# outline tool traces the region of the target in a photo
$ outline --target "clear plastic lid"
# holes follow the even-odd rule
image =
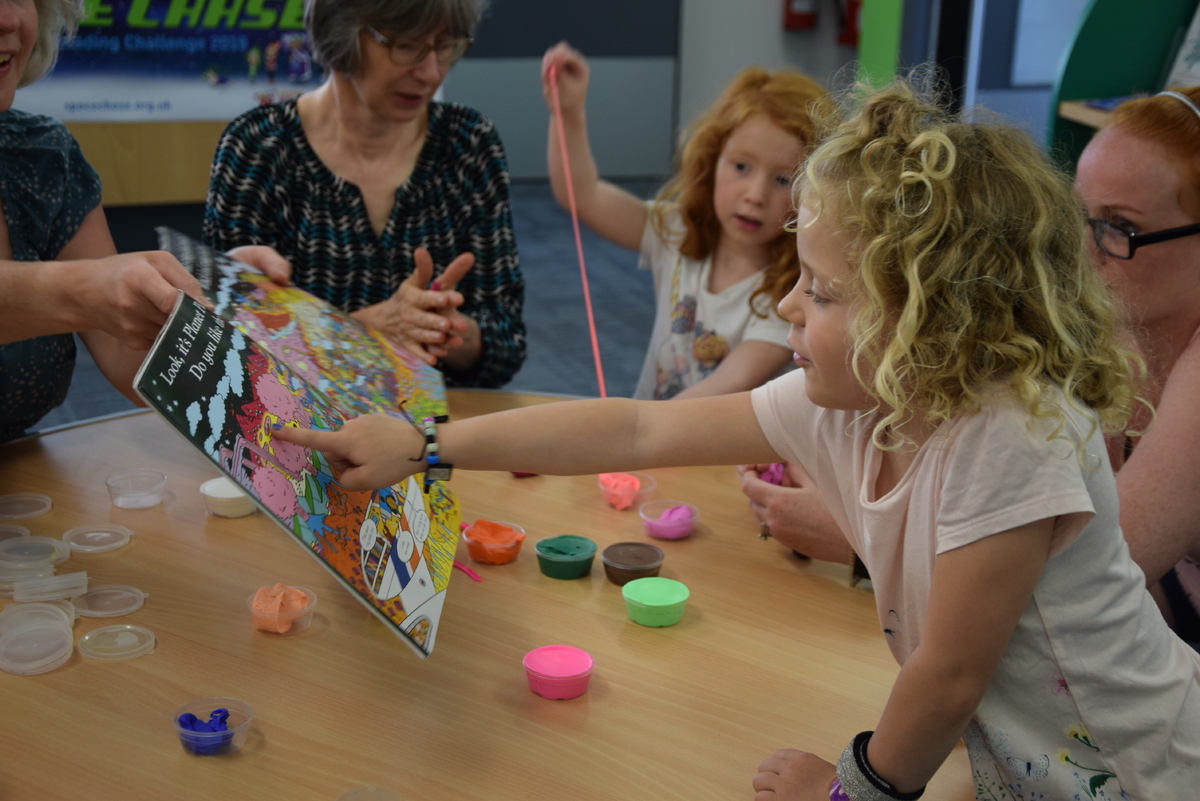
[[[0,524],[0,541],[20,537],[26,537],[31,534],[28,528],[14,524]]]
[[[29,568],[10,568],[0,567],[0,598],[11,598],[15,582],[31,578],[45,577],[55,575],[55,566],[43,563]]]
[[[86,592],[88,583],[87,572],[80,572],[40,578],[27,579],[13,583],[13,599],[20,603],[72,598]]]
[[[77,608],[73,605],[69,599],[55,599],[37,602],[54,606],[63,610],[68,616],[72,625],[79,616]]]
[[[73,528],[62,534],[62,540],[68,544],[73,552],[88,553],[98,553],[118,549],[129,543],[133,532],[126,527],[113,524],[91,524]]]
[[[9,606],[0,612],[0,636],[9,631],[21,625],[32,622],[58,622],[73,626],[74,614],[66,611],[58,604],[34,602],[36,603],[22,603]]]
[[[44,564],[57,565],[68,560],[72,548],[61,540],[42,536],[29,536],[9,539],[0,541],[0,568],[26,568]]]
[[[78,644],[81,655],[89,659],[101,661],[125,661],[154,652],[155,636],[152,631],[144,627],[126,624],[119,624],[96,629],[81,637]]]
[[[124,585],[102,585],[71,599],[80,616],[97,618],[121,616],[131,613],[141,608],[147,595],[135,587]]]
[[[53,505],[51,497],[37,493],[17,493],[15,494],[0,495],[0,519],[20,519],[36,517],[50,511]]]
[[[0,670],[16,675],[33,675],[48,672],[66,662],[71,656],[73,644],[73,633],[70,626],[61,622],[25,622],[0,636]]]

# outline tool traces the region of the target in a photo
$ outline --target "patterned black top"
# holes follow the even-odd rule
[[[254,109],[232,122],[223,133],[214,160],[204,222],[204,242],[220,251],[251,244],[270,245],[291,261],[296,285],[350,312],[388,299],[414,268],[413,251],[422,245],[430,251],[438,273],[461,252],[474,252],[476,264],[457,285],[466,300],[460,310],[479,324],[484,349],[478,368],[466,374],[446,374],[450,385],[497,387],[509,381],[525,360],[526,346],[522,309],[525,288],[512,229],[508,174],[503,147],[491,122],[476,111],[458,105],[430,103],[427,138],[409,180],[396,190],[396,201],[381,237],[374,232],[359,187],[333,174],[313,151],[301,125],[295,100]]]
[[[16,261],[53,261],[76,233],[85,217],[100,204],[101,187],[98,175],[85,160],[75,139],[58,120],[10,109],[0,114],[0,195],[13,256]],[[0,345],[0,443],[18,437],[66,398],[75,362],[75,346],[72,334],[46,336]]]

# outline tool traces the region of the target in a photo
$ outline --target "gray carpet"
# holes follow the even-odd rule
[[[545,392],[592,396],[599,394],[583,302],[580,276],[569,214],[558,207],[546,184],[524,183],[513,185],[512,200],[515,233],[526,280],[525,318],[528,329],[528,357],[525,365],[506,389],[524,392]],[[634,391],[655,313],[650,273],[636,269],[637,255],[613,245],[583,230],[583,243],[607,389],[610,396],[628,396]],[[46,416],[38,427],[43,429],[135,408],[104,379],[81,343],[76,371],[66,403]],[[166,225],[198,238],[202,205],[111,209],[106,211],[118,250],[126,252],[155,248],[154,226]],[[640,197],[648,197],[659,187],[655,181],[623,184]]]

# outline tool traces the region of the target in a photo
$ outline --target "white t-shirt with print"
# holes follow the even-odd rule
[[[895,658],[902,666],[920,644],[936,555],[1050,516],[1056,518],[1051,555],[983,699],[965,733],[978,798],[1053,799],[1176,799],[1196,797],[1200,786],[1200,656],[1169,630],[1144,585],[1144,575],[1132,560],[1120,529],[1116,485],[1101,434],[1090,415],[1075,410],[1058,392],[1058,406],[1067,419],[1058,437],[1046,440],[1052,428],[1040,421],[1029,426],[1025,412],[1013,398],[996,398],[979,412],[946,424],[921,447],[905,476],[887,496],[874,497],[881,452],[869,442],[879,415],[819,408],[808,399],[801,370],[754,390],[752,398],[759,425],[779,456],[802,464],[871,573],[881,625]],[[980,588],[977,603],[987,604],[986,588]],[[1086,442],[1083,465],[1076,449]]]
[[[639,253],[639,268],[652,270],[656,300],[656,315],[650,343],[634,397],[640,399],[666,399],[697,383],[714,371],[726,355],[744,341],[761,340],[791,349],[786,340],[790,325],[778,316],[769,295],[761,295],[754,301],[767,318],[759,317],[750,310],[750,297],[761,284],[761,273],[749,277],[715,294],[707,290],[712,258],[699,261],[681,256],[674,244],[663,241],[655,232],[648,216]],[[682,230],[678,214],[673,212],[667,219],[670,231]]]

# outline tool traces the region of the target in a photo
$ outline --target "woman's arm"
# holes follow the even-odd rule
[[[772,378],[792,360],[792,350],[761,340],[748,340],[742,342],[729,353],[712,373],[701,381],[677,394],[672,400],[748,391],[761,385]]]
[[[131,384],[141,361],[173,307],[180,289],[201,298],[200,286],[173,256],[162,251],[117,255],[101,208],[97,206],[88,214],[54,261],[37,263],[0,262],[0,341],[14,341],[41,335],[78,332],[106,378],[127,397],[140,404]]]
[[[1200,452],[1200,414],[1196,401],[1200,394],[1200,338],[1195,338],[1180,356],[1165,383],[1152,426],[1117,473],[1121,526],[1134,560],[1145,573],[1148,585],[1153,586],[1186,554],[1200,547],[1200,471],[1195,454]]]
[[[573,189],[579,219],[596,233],[616,244],[634,251],[639,250],[648,213],[645,204],[631,193],[599,178],[587,135],[585,104],[589,75],[589,70],[584,56],[563,42],[549,49],[543,59],[542,70],[543,92],[551,113],[547,142],[547,157],[551,185],[556,199],[563,208],[570,208],[558,129],[554,115],[550,73],[552,67],[556,72]]]
[[[136,297],[140,295],[143,300],[126,302],[125,307],[135,304],[146,310],[139,321],[142,328],[136,341],[128,336],[117,337],[103,328],[80,326],[79,334],[105,378],[126,397],[138,405],[145,405],[133,389],[133,381],[149,347],[174,306],[179,288],[198,298],[203,297],[199,284],[171,254],[163,252],[129,255],[149,261],[157,273],[145,269],[127,270],[116,282],[104,266],[130,257],[118,256],[102,210],[99,206],[86,216],[76,233],[59,254],[60,260],[100,259],[100,262],[74,262],[83,265],[93,264],[93,268],[83,267],[84,274],[80,276],[79,296],[101,315],[109,308],[121,308],[122,304],[101,299],[104,287]]]
[[[155,251],[117,256],[101,208],[96,206],[88,215],[54,262],[0,262],[0,342],[10,342],[38,336],[99,329],[131,347],[147,349],[173,307],[178,288],[199,297],[199,284],[169,253]]]
[[[478,417],[438,426],[439,458],[462,470],[509,470],[544,474],[573,475],[685,465],[713,465],[777,459],[755,418],[749,392],[670,404],[622,399],[587,400],[549,404]],[[353,490],[390,486],[423,469],[423,462],[411,460],[422,453],[425,438],[411,424],[388,415],[370,415],[351,420],[337,433],[283,427],[273,434],[283,440],[325,451],[344,486]]]

